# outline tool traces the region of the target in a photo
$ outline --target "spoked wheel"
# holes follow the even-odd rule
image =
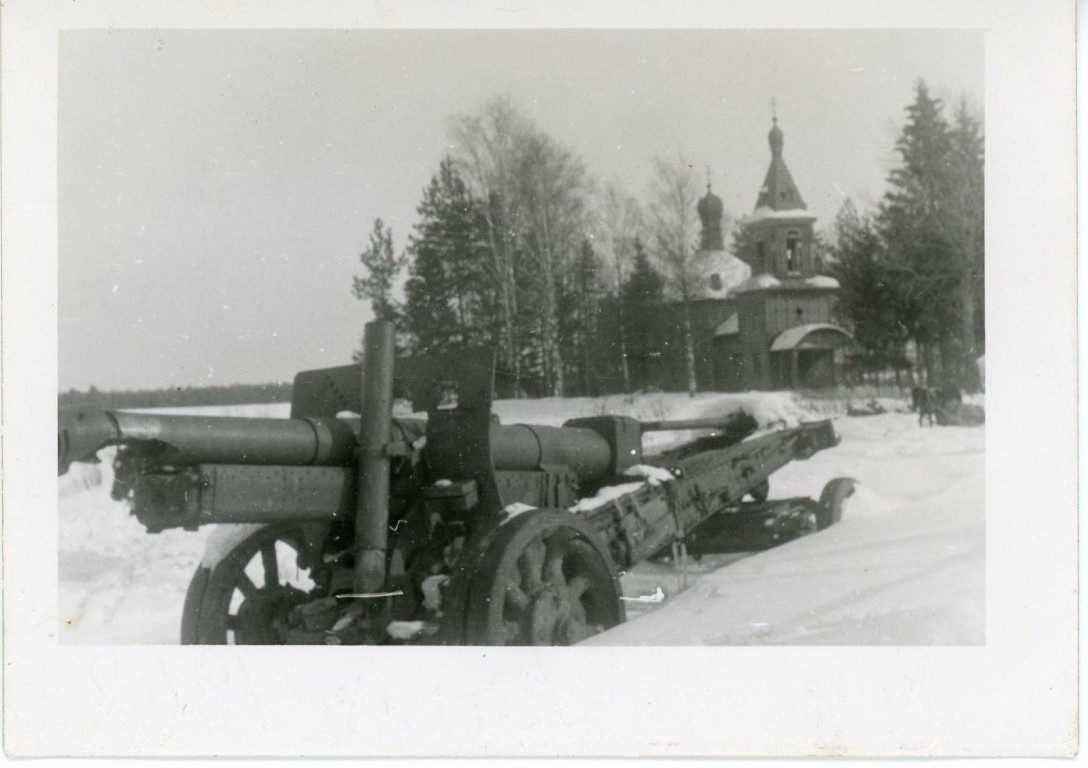
[[[854,493],[856,482],[853,478],[840,477],[833,479],[826,484],[822,491],[819,502],[822,509],[818,515],[818,528],[822,530],[840,521],[842,516],[842,507],[844,500]]]
[[[571,645],[621,622],[624,618],[619,586],[610,556],[591,529],[567,511],[536,510],[524,513],[500,527],[478,561],[470,586],[466,616],[466,639],[470,645]]]
[[[192,579],[186,598],[182,622],[182,644],[283,644],[288,611],[312,598],[310,594],[315,585],[303,563],[304,539],[300,529],[289,525],[268,525],[251,532],[240,526],[237,532],[226,529],[218,541],[208,543],[212,547],[231,547],[221,559],[212,558],[212,567],[201,566]],[[231,542],[232,535],[240,539],[236,542]]]

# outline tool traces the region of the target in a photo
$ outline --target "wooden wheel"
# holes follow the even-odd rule
[[[487,545],[475,568],[470,585],[466,611],[466,639],[470,645],[570,645],[622,622],[624,618],[619,585],[611,559],[596,535],[585,523],[567,511],[535,510],[523,513],[499,527]]]
[[[303,562],[304,540],[302,532],[296,526],[275,524],[257,528],[254,533],[239,526],[239,542],[228,541],[234,532],[227,530],[219,543],[231,547],[220,557],[212,557],[210,566],[202,564],[194,575],[187,593],[183,613],[181,638],[182,644],[282,644],[284,640],[288,611],[309,600],[315,587]]]

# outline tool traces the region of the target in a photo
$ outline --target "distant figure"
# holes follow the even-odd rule
[[[930,426],[933,426],[937,407],[937,392],[927,387],[915,386],[911,390],[912,409],[917,411],[919,415],[919,426],[924,426],[924,419],[928,418]]]

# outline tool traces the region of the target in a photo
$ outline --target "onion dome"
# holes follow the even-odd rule
[[[781,155],[784,141],[783,131],[777,126],[777,117],[773,117],[772,120],[773,125],[768,134],[768,139],[773,158]]]
[[[722,231],[722,220],[724,209],[722,200],[712,193],[710,184],[708,182],[706,195],[698,201],[697,210],[702,226],[702,233],[700,250],[709,251],[724,250]]]

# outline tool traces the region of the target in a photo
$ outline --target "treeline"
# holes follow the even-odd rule
[[[985,350],[984,171],[984,139],[981,120],[962,99],[948,119],[942,101],[932,96],[924,82],[919,82],[895,148],[901,162],[888,176],[888,190],[874,211],[861,211],[850,201],[845,202],[834,223],[827,263],[829,272],[840,281],[839,311],[852,327],[859,350],[854,362],[865,371],[900,370],[908,366],[907,348],[915,350],[924,383],[935,385],[948,380],[972,392],[979,388],[976,360]]]
[[[58,404],[61,408],[94,407],[106,409],[122,409],[238,405],[259,403],[290,402],[292,391],[291,383],[270,384],[236,384],[227,386],[185,387],[123,391],[100,391],[92,386],[86,391],[71,389],[58,395]]]
[[[370,302],[376,317],[396,322],[402,354],[491,346],[497,350],[499,396],[572,396],[655,389],[696,391],[695,359],[711,352],[696,349],[691,315],[706,277],[705,250],[699,247],[696,205],[703,188],[686,159],[676,155],[654,157],[647,189],[641,200],[614,184],[601,184],[573,152],[542,131],[507,99],[498,98],[450,119],[448,151],[421,197],[416,222],[403,251],[395,248],[391,228],[376,218],[353,285],[354,296]],[[849,201],[839,213],[819,261],[840,281],[839,320],[853,330],[858,346],[852,362],[866,370],[892,370],[907,365],[908,348],[918,350],[927,379],[952,378],[971,388],[976,357],[984,350],[983,145],[981,121],[961,102],[950,121],[921,81],[896,146],[900,162],[888,178],[888,191],[875,212],[861,212]],[[731,251],[738,253],[744,238],[744,227],[736,226]]]
[[[450,150],[422,195],[416,223],[403,253],[394,248],[392,231],[378,218],[361,258],[364,274],[354,279],[353,293],[370,303],[377,318],[395,321],[400,332],[398,344],[405,353],[490,346],[498,350],[498,390],[501,396],[580,395],[668,386],[677,381],[695,391],[693,339],[689,330],[673,341],[667,326],[680,306],[679,327],[683,330],[688,301],[696,296],[700,255],[695,246],[697,201],[701,186],[683,157],[655,158],[646,206],[615,184],[600,185],[579,157],[538,128],[504,97],[485,103],[477,112],[454,116],[449,124]]]

